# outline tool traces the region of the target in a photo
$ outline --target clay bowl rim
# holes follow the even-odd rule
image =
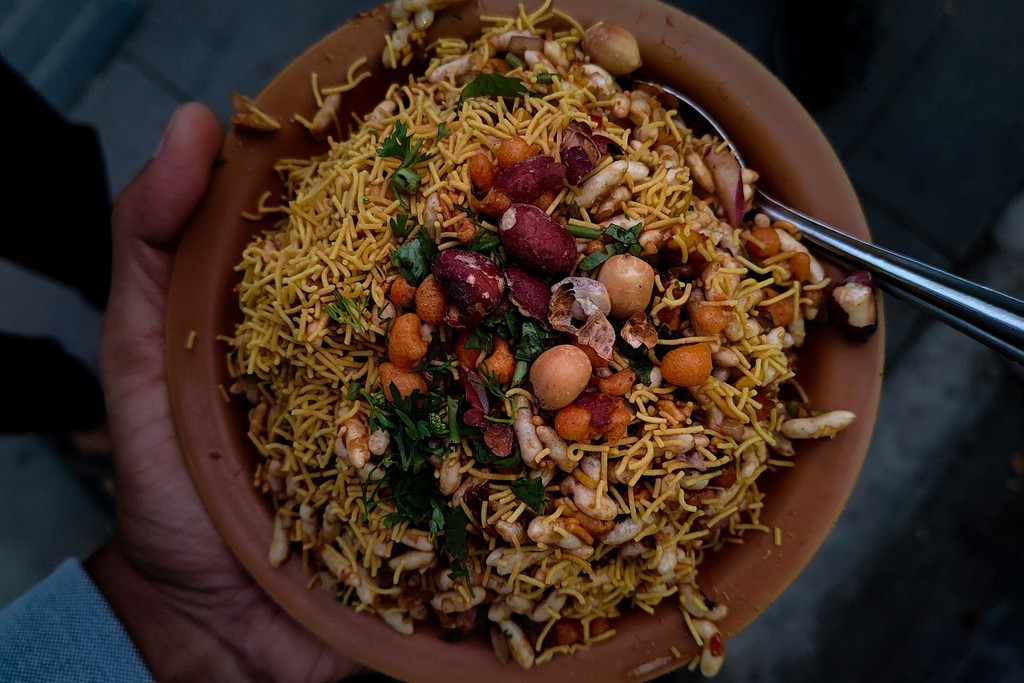
[[[229,382],[224,361],[237,312],[234,268],[247,237],[270,225],[241,218],[266,190],[280,187],[270,165],[281,156],[311,155],[323,149],[291,117],[298,112],[308,117],[315,111],[309,73],[317,71],[321,84],[342,81],[349,64],[364,53],[376,69],[388,20],[388,7],[378,7],[337,29],[292,62],[255,98],[261,108],[285,121],[282,130],[268,137],[229,131],[209,191],[181,241],[173,275],[166,320],[167,372],[173,413],[190,471],[203,501],[228,546],[252,577],[285,611],[334,648],[383,673],[406,681],[520,680],[524,672],[515,664],[499,664],[484,637],[449,645],[439,640],[436,627],[417,627],[417,636],[402,636],[379,619],[339,604],[320,588],[312,588],[296,552],[283,567],[274,570],[266,559],[272,525],[272,508],[253,485],[254,450],[245,435],[244,406],[224,400]],[[645,64],[641,75],[674,85],[693,96],[729,129],[750,165],[761,172],[763,185],[782,199],[864,239],[871,239],[864,216],[842,164],[813,120],[786,88],[750,54],[712,27],[658,0],[558,0],[554,5],[586,26],[599,20],[620,24],[638,35]],[[846,407],[858,412],[858,421],[834,441],[801,443],[794,469],[765,479],[765,523],[781,528],[783,543],[776,547],[773,534],[750,535],[743,545],[709,557],[701,567],[702,585],[713,599],[727,602],[731,613],[719,624],[727,638],[737,633],[777,598],[808,563],[837,520],[867,455],[879,400],[883,370],[884,326],[866,345],[848,342],[830,328],[820,326],[801,353],[798,379],[823,409]],[[669,599],[652,615],[633,613],[620,620],[615,638],[588,650],[555,658],[529,672],[537,681],[650,679],[686,663],[675,655],[697,652],[675,600]],[[439,14],[434,35],[470,30],[479,14],[516,13],[518,4],[504,0],[460,4]],[[374,78],[343,99],[343,108],[363,105],[362,114],[381,97],[390,78]]]

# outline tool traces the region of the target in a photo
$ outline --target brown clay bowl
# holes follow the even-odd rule
[[[520,681],[525,673],[516,663],[499,664],[485,638],[449,644],[439,640],[437,630],[421,625],[414,636],[403,636],[375,617],[357,613],[318,587],[307,588],[308,577],[295,555],[283,568],[273,569],[266,559],[272,527],[272,507],[252,485],[257,454],[247,439],[244,401],[225,402],[221,389],[229,385],[225,361],[227,348],[217,335],[231,335],[238,317],[234,268],[250,235],[266,226],[241,218],[266,190],[280,191],[272,166],[279,157],[309,155],[322,149],[299,124],[289,123],[269,137],[229,132],[208,194],[179,247],[167,316],[166,339],[171,400],[180,437],[196,486],[213,520],[242,565],[284,610],[331,646],[392,677],[409,681]],[[631,29],[641,43],[644,76],[688,92],[728,128],[751,166],[761,171],[764,188],[800,209],[865,239],[870,238],[861,208],[843,168],[816,124],[784,86],[749,54],[715,30],[683,12],[653,0],[556,0],[556,5],[586,26],[601,19]],[[797,376],[817,407],[853,409],[860,418],[834,441],[800,442],[795,468],[768,476],[761,485],[767,497],[763,523],[781,528],[783,543],[777,546],[771,534],[749,534],[745,543],[708,557],[700,569],[701,584],[711,599],[727,603],[730,614],[720,625],[726,638],[740,631],[786,589],[826,538],[848,498],[868,450],[879,397],[883,365],[883,333],[863,344],[848,342],[826,325],[816,325],[801,353]],[[395,76],[380,69],[379,60],[389,22],[389,9],[380,7],[333,32],[290,64],[257,98],[258,106],[288,123],[295,112],[309,116],[316,110],[310,90],[310,72],[317,72],[321,83],[343,82],[348,65],[364,54],[378,73],[343,98],[344,112],[368,113]],[[556,658],[528,672],[534,682],[638,680],[652,678],[685,663],[672,657],[673,648],[687,657],[697,651],[674,600],[667,599],[655,615],[631,614],[618,621],[616,637],[585,652]],[[480,14],[515,14],[514,0],[472,0],[440,13],[432,31],[436,35],[476,36]],[[662,662],[638,676],[629,673],[654,660]]]

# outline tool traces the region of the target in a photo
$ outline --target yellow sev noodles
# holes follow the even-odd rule
[[[287,192],[280,207],[261,202],[260,213],[281,213],[278,226],[252,240],[241,256],[239,302],[244,318],[236,329],[229,361],[237,392],[251,400],[250,435],[263,459],[254,479],[274,500],[277,511],[269,561],[280,565],[296,548],[315,579],[356,609],[373,611],[404,634],[428,618],[453,631],[466,625],[462,615],[483,611],[498,655],[529,666],[612,637],[616,618],[626,609],[652,610],[666,598],[677,599],[701,652],[700,669],[712,675],[722,663],[721,637],[715,625],[728,608],[705,601],[696,581],[703,554],[752,532],[782,534],[759,521],[763,502],[757,478],[793,454],[784,424],[807,416],[806,399],[793,379],[791,356],[803,340],[805,319],[814,315],[827,280],[801,281],[792,274],[793,248],[756,260],[747,251],[752,228],[774,228],[798,238],[790,225],[769,225],[763,215],[735,228],[722,220],[716,195],[700,189],[690,153],[715,142],[695,139],[676,114],[641,96],[625,117],[612,114],[623,94],[578,51],[583,28],[546,5],[532,14],[492,19],[478,42],[439,41],[426,77],[394,84],[378,107],[321,157],[279,161]],[[594,116],[624,158],[644,165],[646,176],[622,181],[616,200],[574,208],[581,187],[566,185],[545,208],[550,215],[588,230],[641,224],[642,256],[656,266],[655,291],[646,313],[659,332],[654,347],[627,356],[617,344],[605,373],[647,367],[651,376],[636,380],[621,401],[631,416],[624,437],[563,443],[568,467],[555,467],[555,447],[548,443],[535,455],[536,466],[507,471],[478,462],[468,435],[432,461],[436,476],[451,506],[463,508],[469,534],[464,576],[455,573],[446,533],[431,534],[426,523],[394,522],[395,505],[375,486],[390,446],[384,433],[368,434],[382,363],[387,361],[387,332],[396,312],[388,294],[397,276],[391,253],[424,230],[441,251],[465,246],[458,233],[475,198],[468,162],[480,152],[495,160],[502,141],[517,137],[557,160],[569,121],[592,122]],[[661,378],[660,361],[673,348],[706,343],[714,352],[715,370],[696,387],[675,387]],[[390,180],[402,161],[378,152],[400,123],[428,158],[412,165],[422,184],[408,197],[395,196]],[[531,91],[524,97],[474,97],[458,103],[461,86],[481,68],[520,75]],[[497,37],[514,29],[546,39],[545,58],[508,70]],[[536,409],[528,380],[495,396],[507,416],[534,417],[534,426],[551,424],[552,414]],[[688,320],[699,303],[727,311],[730,325],[722,330],[700,335]],[[546,484],[546,506],[540,515],[513,490],[513,481],[533,474]],[[434,389],[458,400],[462,368],[456,362],[431,372]],[[365,77],[355,64],[343,86],[316,87],[318,105],[326,93],[346,92]],[[442,324],[431,330],[439,347],[450,353],[459,331]],[[614,506],[614,519],[596,520],[587,514],[599,504]],[[394,220],[404,214],[417,233],[396,237]],[[789,304],[791,318],[774,325],[771,306]],[[545,540],[525,533],[528,523],[544,518]],[[605,153],[588,177],[598,174],[615,160]],[[788,413],[779,394],[790,390],[795,407]],[[494,232],[496,220],[484,219],[477,230]],[[337,302],[348,302],[347,315],[337,316]]]

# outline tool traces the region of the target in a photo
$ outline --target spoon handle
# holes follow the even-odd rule
[[[1024,365],[1024,302],[922,262],[845,234],[778,201],[758,190],[754,201],[758,208],[772,219],[788,221],[797,227],[805,239],[823,249],[831,260],[843,266],[869,271],[880,288],[909,303],[916,305],[953,328],[998,351],[1014,362]]]

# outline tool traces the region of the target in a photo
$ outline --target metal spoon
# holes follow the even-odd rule
[[[972,282],[923,262],[848,235],[779,201],[757,188],[753,200],[753,207],[774,220],[788,221],[797,227],[807,242],[820,248],[822,255],[842,267],[869,271],[880,288],[907,302],[917,306],[948,325],[998,351],[1014,362],[1024,365],[1024,301]],[[742,168],[745,164],[736,146],[721,125],[698,104],[682,93],[668,86],[638,80],[634,85],[663,92],[678,101],[677,110],[683,122],[698,134],[713,131],[730,146]],[[701,121],[708,126],[707,131],[700,128]]]

